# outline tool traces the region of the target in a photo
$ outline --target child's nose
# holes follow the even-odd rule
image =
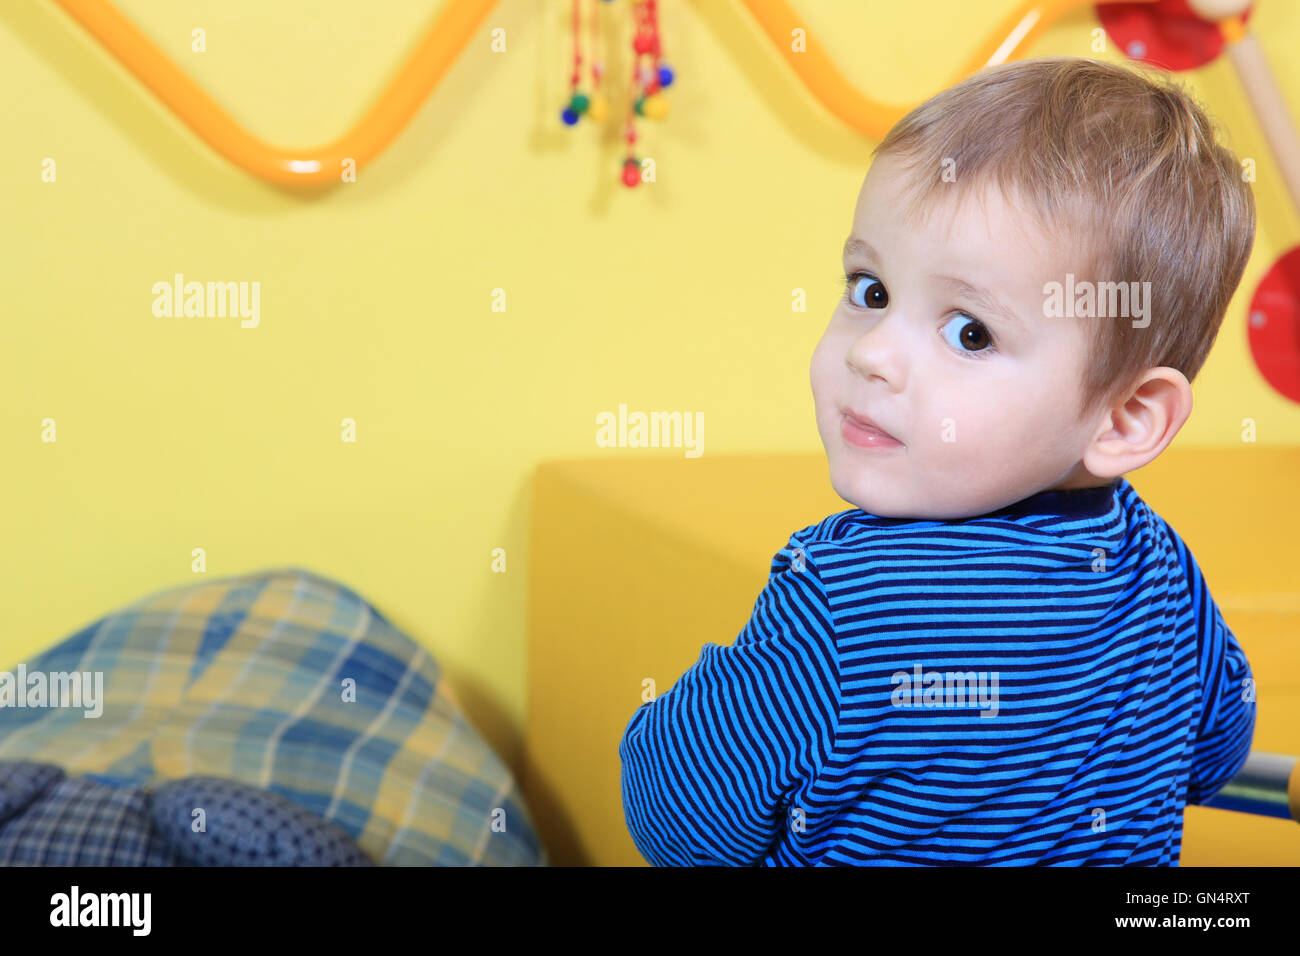
[[[893,391],[900,391],[905,383],[907,344],[905,331],[900,315],[892,314],[876,321],[852,343],[846,357],[846,363],[851,370],[866,380],[877,379]]]

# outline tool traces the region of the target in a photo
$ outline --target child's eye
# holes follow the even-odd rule
[[[990,350],[992,346],[992,338],[985,326],[974,318],[963,313],[958,313],[941,329],[941,333],[956,350],[976,353]]]
[[[865,273],[854,273],[845,275],[846,283],[846,293],[851,303],[861,308],[882,309],[888,305],[888,295],[882,283],[873,276]],[[858,298],[859,294],[863,297],[861,302]]]

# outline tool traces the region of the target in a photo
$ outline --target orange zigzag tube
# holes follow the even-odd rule
[[[271,182],[283,185],[340,183],[344,160],[351,159],[359,169],[381,153],[406,126],[498,0],[449,0],[390,83],[353,128],[332,143],[309,149],[285,149],[270,145],[248,132],[129,20],[107,0],[55,0],[200,137],[230,161]]]
[[[285,149],[271,145],[249,133],[108,0],[55,0],[204,141],[227,159],[267,181],[281,185],[330,184],[340,183],[344,160],[353,160],[359,170],[377,156],[395,139],[431,93],[499,0],[445,0],[442,10],[392,80],[356,125],[333,143],[309,149]],[[806,53],[791,50],[791,31],[802,26],[798,15],[785,0],[740,0],[813,95],[836,117],[870,138],[880,138],[907,109],[868,98],[850,84],[814,38],[807,36]],[[995,29],[960,73],[959,80],[986,65],[1007,61],[1063,14],[1075,8],[1092,5],[1092,0],[1027,0]]]

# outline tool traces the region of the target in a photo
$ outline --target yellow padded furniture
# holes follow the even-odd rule
[[[529,585],[527,688],[523,790],[555,865],[645,865],[626,830],[621,801],[618,744],[650,678],[662,694],[695,662],[705,641],[729,646],[740,632],[768,575],[769,562],[793,532],[849,507],[830,486],[823,454],[761,456],[614,458],[543,463],[535,473]],[[1190,546],[1224,615],[1249,657],[1257,683],[1257,721],[1253,750],[1300,754],[1300,508],[1300,449],[1246,445],[1236,449],[1170,449],[1152,464],[1127,476],[1146,501],[1168,520]],[[1300,865],[1300,824],[1214,808],[1186,808],[1182,865]]]

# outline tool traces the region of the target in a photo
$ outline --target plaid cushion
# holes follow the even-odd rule
[[[136,787],[197,775],[223,778],[273,793],[338,826],[376,862],[391,865],[543,865],[547,861],[513,777],[464,716],[436,661],[354,591],[306,570],[286,569],[188,585],[149,595],[79,631],[25,664],[26,671],[102,673],[102,715],[88,718],[85,707],[0,708],[0,759],[25,759],[51,763],[106,784]]]

